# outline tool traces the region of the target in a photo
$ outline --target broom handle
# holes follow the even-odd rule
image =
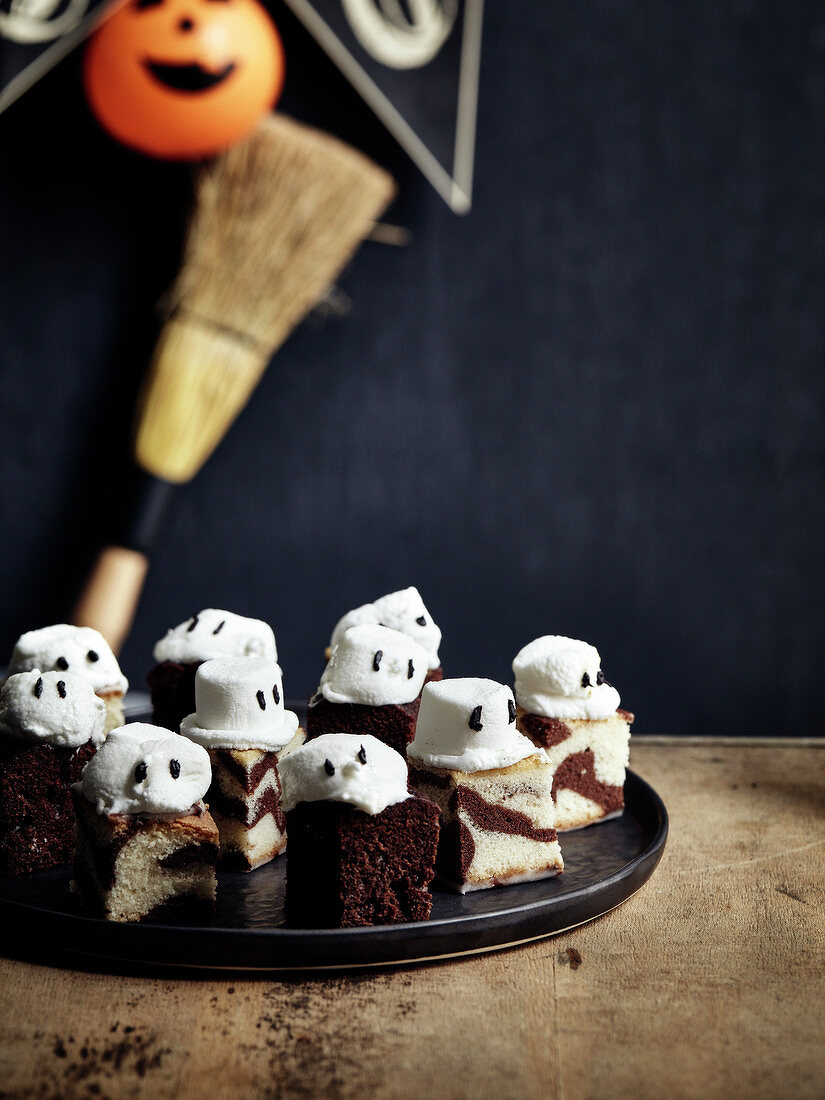
[[[138,493],[131,513],[129,525],[120,544],[108,546],[100,553],[72,614],[74,625],[95,627],[106,638],[115,654],[119,653],[131,629],[140,599],[149,565],[149,554],[156,541],[174,485],[151,475],[142,473]]]

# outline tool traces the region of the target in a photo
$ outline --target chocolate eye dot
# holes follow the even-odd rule
[[[66,699],[66,688],[65,681],[59,680],[56,685],[58,695],[62,699]]]
[[[94,663],[99,660],[99,654],[93,650],[89,650],[87,654],[87,661]]]
[[[515,722],[516,718],[516,706],[514,700],[510,699],[508,701],[508,706],[509,724]]]
[[[191,632],[195,629],[199,621],[199,617],[196,613],[195,615],[193,615],[189,624],[187,628],[187,632]]]
[[[367,758],[365,749],[363,745],[362,745],[359,750],[357,757],[361,764],[364,765],[367,763]]]
[[[377,650],[374,656],[373,663],[373,670],[377,672],[380,668],[381,663],[383,656],[383,650]]]
[[[148,771],[148,766],[146,762],[141,762],[135,767],[134,777],[136,783],[141,783],[145,781]]]
[[[604,675],[601,669],[597,672],[596,682],[598,686],[604,685],[605,679]]]
[[[262,711],[266,711],[266,701],[264,693],[262,690],[257,690],[256,696],[259,706]]]
[[[335,773],[335,767],[329,759],[325,759],[324,766],[325,771],[328,776],[333,776]]]
[[[180,762],[176,759],[171,759],[169,765],[170,773],[173,779],[177,779],[180,776],[181,768]]]
[[[426,627],[427,623],[426,617],[422,615],[416,619],[416,623],[422,627]]]
[[[280,693],[277,684],[274,684],[272,690],[273,698],[276,705],[279,705],[280,701]]]
[[[39,699],[41,697],[43,689],[43,681],[42,677],[39,677],[36,682],[34,686],[33,693],[35,697]]]
[[[482,706],[480,705],[475,707],[468,722],[469,728],[477,732],[479,732],[483,727],[482,720]]]
[[[581,684],[582,688],[586,688],[591,686],[591,681],[588,673],[586,671],[582,677]]]
[[[69,664],[66,658],[62,656],[59,656],[55,663],[57,668],[63,671],[65,671],[69,668]]]
[[[413,660],[409,658],[408,665],[408,669],[407,678],[412,679],[415,672]]]

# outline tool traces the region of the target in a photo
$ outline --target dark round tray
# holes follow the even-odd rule
[[[431,921],[350,929],[306,930],[286,927],[283,912],[285,861],[282,857],[252,873],[219,873],[217,910],[208,924],[122,924],[83,915],[70,893],[71,867],[0,880],[0,918],[20,946],[59,946],[62,950],[122,961],[215,969],[311,970],[413,963],[501,949],[562,932],[605,914],[635,893],[653,872],[663,853],[668,829],[667,811],[657,793],[631,770],[627,773],[626,806],[621,817],[560,836],[566,870],[557,878],[457,895],[435,888]]]

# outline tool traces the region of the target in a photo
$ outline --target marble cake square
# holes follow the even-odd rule
[[[109,920],[125,922],[160,919],[180,913],[189,917],[207,915],[212,911],[216,894],[215,866],[219,851],[218,828],[207,811],[176,815],[130,814],[100,814],[76,784],[72,791],[76,820],[75,867],[74,887],[88,906],[99,911]]]
[[[252,871],[283,852],[287,844],[286,821],[280,803],[281,789],[277,765],[284,755],[303,742],[304,732],[300,727],[291,742],[279,751],[214,749],[208,750],[212,767],[212,782],[206,797],[220,834],[220,866],[230,870]]]
[[[582,827],[620,815],[624,806],[624,782],[629,759],[630,727],[634,718],[633,713],[620,709],[605,719],[555,719],[527,713],[519,708],[517,722],[519,729],[537,745],[546,751],[553,769],[553,797],[556,809],[556,829],[563,831]]]
[[[543,755],[537,753],[506,767],[482,771],[468,772],[432,767],[418,760],[410,765],[410,785],[438,805],[441,813],[441,836],[436,867],[439,878],[461,893],[489,887],[555,876],[563,870],[563,862],[556,832],[552,793],[553,771]]]

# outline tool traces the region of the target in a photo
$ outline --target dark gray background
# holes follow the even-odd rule
[[[290,696],[311,692],[330,627],[348,607],[415,582],[444,631],[443,660],[449,674],[507,677],[513,652],[540,632],[568,633],[597,643],[607,675],[637,715],[639,732],[821,733],[819,683],[823,662],[823,268],[825,264],[825,10],[820,3],[690,0],[681,4],[490,0],[486,12],[473,213],[461,220],[449,212],[296,22],[275,5],[290,67],[282,108],[353,140],[396,173],[402,195],[386,219],[413,230],[408,248],[366,244],[340,282],[352,305],[346,318],[312,318],[286,344],[218,453],[177,500],[123,662],[129,677],[141,682],[155,637],[203,605],[267,617],[275,627]],[[3,409],[0,454],[4,582],[0,591],[0,647],[9,649],[19,631],[64,617],[122,498],[134,395],[156,334],[153,306],[176,270],[189,186],[187,168],[143,160],[108,141],[88,117],[71,58],[0,118],[0,361]]]

